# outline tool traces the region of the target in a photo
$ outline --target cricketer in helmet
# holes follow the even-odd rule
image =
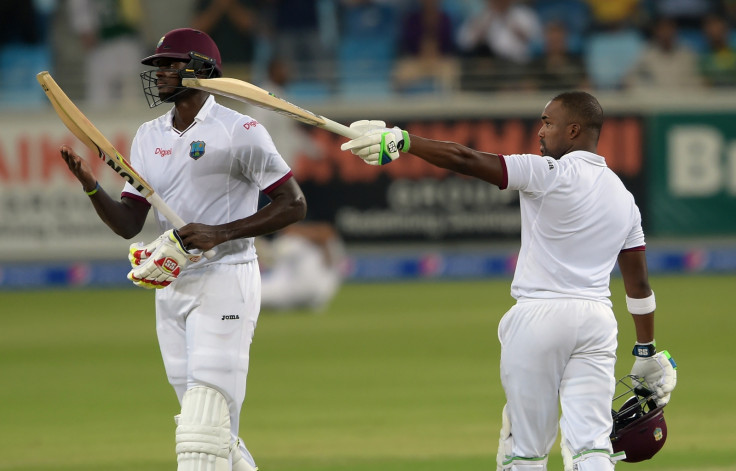
[[[182,78],[188,76],[205,78],[222,77],[222,69],[220,53],[215,43],[206,33],[190,28],[181,28],[170,31],[159,40],[154,54],[143,59],[141,64],[157,67],[157,68],[140,73],[144,93],[151,108],[163,103],[173,103],[179,98],[195,91],[182,86]],[[168,68],[164,67],[173,62],[187,62],[185,69]]]

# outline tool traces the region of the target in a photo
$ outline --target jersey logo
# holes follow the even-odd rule
[[[554,168],[554,159],[548,157],[546,158],[545,158],[548,164],[549,168],[549,170],[553,170]]]
[[[205,141],[193,141],[190,145],[190,150],[189,155],[192,159],[197,160],[205,154]]]
[[[172,153],[172,149],[165,149],[158,147],[157,147],[155,151],[155,155],[160,155],[161,157],[165,157],[171,155]]]
[[[243,124],[243,127],[247,130],[248,130],[252,127],[254,127],[258,125],[258,122],[254,120]]]

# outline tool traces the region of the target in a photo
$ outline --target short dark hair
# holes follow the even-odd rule
[[[554,97],[552,101],[558,101],[565,109],[572,120],[579,120],[579,123],[583,128],[592,130],[598,136],[601,130],[603,122],[603,111],[601,106],[597,99],[589,93],[581,91],[571,91],[561,93]]]

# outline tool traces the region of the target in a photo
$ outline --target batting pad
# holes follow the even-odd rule
[[[178,465],[178,471],[230,471],[230,415],[226,399],[220,392],[212,388],[204,386],[197,386],[185,392],[182,401],[182,407],[176,430],[176,449]]]

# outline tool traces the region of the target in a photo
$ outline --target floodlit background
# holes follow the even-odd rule
[[[210,33],[221,48],[224,75],[251,81],[300,106],[346,124],[358,119],[381,119],[415,133],[497,153],[538,152],[538,120],[545,103],[561,90],[581,88],[597,95],[607,116],[599,149],[636,198],[644,218],[651,276],[658,302],[658,344],[669,349],[680,366],[680,382],[666,411],[670,432],[667,446],[650,463],[618,466],[622,469],[736,470],[736,448],[732,338],[736,248],[736,2],[729,0],[385,0],[23,0],[0,3],[0,444],[0,470],[173,470],[175,397],[165,379],[155,339],[152,294],[127,285],[127,241],[117,238],[99,219],[57,153],[61,144],[71,145],[94,164],[101,184],[114,195],[123,181],[82,146],[56,118],[34,76],[48,69],[70,97],[125,155],[139,125],[168,111],[165,105],[149,110],[140,86],[141,58],[153,53],[160,36],[177,27],[196,27]],[[503,396],[498,375],[497,321],[513,302],[508,293],[520,232],[517,195],[431,167],[408,155],[383,168],[370,167],[338,148],[345,139],[232,100],[217,99],[265,124],[305,192],[311,221],[332,226],[344,244],[343,285],[332,300],[317,310],[263,311],[254,343],[242,433],[263,471],[493,470]],[[619,376],[628,372],[633,335],[619,279],[614,273],[612,291],[620,328]],[[155,239],[158,229],[149,223],[137,240]],[[553,449],[550,469],[561,469],[558,448]],[[264,263],[274,255],[263,249]]]

